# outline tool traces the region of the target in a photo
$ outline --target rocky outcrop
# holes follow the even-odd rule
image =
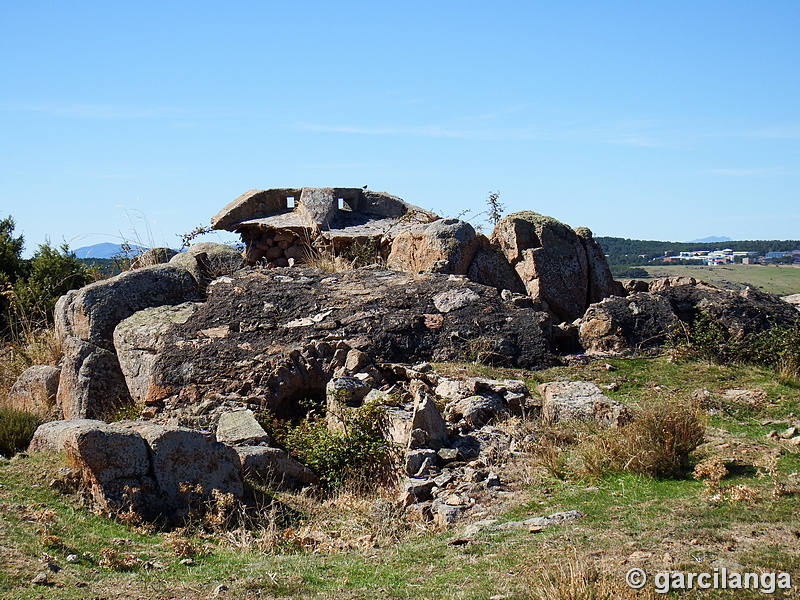
[[[376,362],[409,362],[423,360],[473,360],[478,357],[490,362],[528,368],[547,365],[550,360],[549,325],[546,314],[505,301],[496,290],[451,276],[435,274],[416,276],[367,268],[338,274],[298,268],[275,271],[243,271],[232,277],[219,279],[210,287],[207,301],[197,307],[185,322],[169,324],[156,342],[147,346],[156,349],[147,385],[131,383],[131,388],[157,391],[158,399],[148,392],[148,402],[193,403],[215,395],[236,396],[288,418],[291,402],[299,398],[321,398],[330,379],[352,355],[355,364],[361,356]],[[123,339],[133,340],[132,349],[139,347],[135,340],[144,336],[128,333],[118,337],[120,357],[132,350]],[[439,294],[460,294],[470,299],[467,303],[435,303]],[[145,318],[138,326],[152,331]]]
[[[579,326],[579,341],[584,350],[588,352],[607,352],[622,353],[637,352],[661,346],[679,322],[671,303],[667,298],[654,294],[639,292],[626,297],[610,297],[590,306],[581,320]]]
[[[198,284],[187,270],[170,265],[153,265],[126,272],[110,279],[99,281],[68,293],[57,301],[55,312],[55,328],[62,341],[64,355],[57,399],[62,407],[65,418],[110,418],[120,406],[130,402],[131,398],[115,352],[113,333],[118,323],[138,311],[146,308],[198,299]]]
[[[590,230],[584,228],[578,233],[559,221],[530,211],[523,211],[506,216],[498,222],[491,239],[503,252],[507,260],[516,272],[529,295],[535,301],[543,302],[551,314],[559,321],[569,322],[581,317],[591,302],[613,293],[622,293],[622,288],[613,281],[601,250],[592,239]]]
[[[57,403],[57,393],[61,369],[55,366],[43,365],[37,365],[28,368],[18,377],[8,394],[5,404],[9,409],[33,413],[45,418],[61,418],[61,408]]]
[[[391,245],[391,251],[387,260],[387,266],[391,269],[415,273],[427,272],[461,274],[467,274],[475,254],[480,244],[473,227],[468,223],[455,219],[439,219],[429,223],[415,225],[404,230],[395,237]]]
[[[612,297],[590,306],[579,324],[580,343],[586,352],[608,352],[629,353],[661,346],[669,334],[680,333],[680,323],[692,324],[701,318],[724,327],[730,335],[747,336],[759,333],[774,324],[788,325],[800,322],[800,316],[791,306],[777,297],[748,287],[740,292],[720,289],[692,278],[666,278],[650,282],[650,292],[638,292],[625,297]]]
[[[591,420],[609,426],[622,426],[631,420],[632,416],[626,407],[614,400],[605,396],[597,385],[591,382],[564,382],[560,381],[541,384],[537,389],[543,398],[542,415],[545,422],[551,424]]]

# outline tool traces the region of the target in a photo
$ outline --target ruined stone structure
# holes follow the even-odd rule
[[[245,260],[251,264],[262,261],[277,267],[285,267],[304,260],[315,247],[329,247],[342,252],[355,242],[370,245],[382,255],[387,255],[389,240],[413,224],[429,222],[439,217],[385,192],[375,192],[360,188],[279,188],[266,190],[251,190],[230,203],[211,219],[212,228],[238,232],[245,244]]]

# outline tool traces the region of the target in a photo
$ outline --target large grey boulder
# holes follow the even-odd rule
[[[238,498],[243,495],[243,486],[238,455],[232,448],[217,441],[213,435],[182,427],[161,425],[143,421],[120,422],[119,427],[135,432],[146,442],[149,449],[150,468],[161,496],[160,505],[167,513],[176,517],[187,516],[193,501],[211,499],[214,490],[220,493],[229,493]]]
[[[534,301],[544,302],[552,314],[560,321],[570,322],[582,316],[589,304],[611,294],[624,293],[622,287],[613,281],[601,248],[594,241],[590,231],[585,228],[574,230],[554,219],[528,210],[508,215],[498,222],[491,237],[492,243],[500,248]]]
[[[621,426],[631,420],[631,414],[624,405],[604,395],[598,386],[591,382],[579,382],[560,381],[541,384],[537,389],[543,398],[542,417],[546,423],[551,424],[591,420],[609,426]]]
[[[674,331],[679,321],[668,299],[656,294],[641,292],[625,297],[610,297],[590,306],[579,323],[579,342],[586,352],[600,353],[609,352],[619,353],[634,352],[661,346],[669,334]]]
[[[104,422],[92,419],[75,419],[71,420],[57,420],[44,423],[37,428],[30,443],[28,450],[32,452],[35,451],[43,451],[60,452],[64,450],[65,441],[68,436],[74,435],[74,431],[84,428],[99,427],[106,425]]]
[[[455,219],[439,219],[429,223],[415,225],[406,229],[397,235],[392,242],[391,250],[386,263],[389,268],[413,273],[428,272],[459,274],[467,274],[473,258],[480,244],[474,229],[469,223]]]
[[[212,500],[215,492],[228,493],[239,499],[243,493],[240,459],[233,449],[215,440],[214,436],[184,428],[139,421],[131,421],[108,424],[96,420],[78,419],[43,424],[37,429],[30,447],[31,451],[43,450],[64,451],[70,464],[80,472],[80,477],[95,506],[109,513],[132,512],[146,519],[164,518],[170,521],[178,520],[188,515],[190,510]]]
[[[246,263],[241,253],[229,245],[210,242],[201,242],[191,246],[184,252],[178,253],[170,259],[169,264],[186,269],[200,285],[204,286],[217,277],[229,275],[244,267]]]
[[[62,338],[67,334],[86,341],[113,352],[113,331],[117,324],[134,313],[145,308],[199,299],[197,283],[187,270],[177,266],[160,264],[125,272],[111,278],[93,283],[60,298],[56,307],[56,330]]]
[[[78,419],[46,423],[38,428],[29,449],[30,451],[47,450],[65,452],[68,463],[79,473],[84,489],[95,507],[109,514],[131,511],[147,518],[155,516],[153,503],[158,496],[155,483],[150,474],[150,464],[148,448],[143,439],[137,433],[95,420]]]
[[[185,323],[197,309],[198,303],[188,303],[147,308],[137,312],[120,322],[114,330],[114,344],[122,373],[133,401],[141,405],[159,398],[159,383],[157,379],[156,358],[163,345],[166,332],[174,325]]]
[[[104,348],[72,336],[66,336],[62,342],[63,354],[57,397],[57,404],[61,406],[65,419],[80,419],[84,418],[106,420],[111,419],[122,406],[132,403],[116,354]]]
[[[43,365],[36,365],[28,368],[18,377],[8,394],[5,404],[7,407],[15,410],[33,413],[45,418],[60,418],[61,409],[57,403],[57,394],[61,369],[55,366]]]

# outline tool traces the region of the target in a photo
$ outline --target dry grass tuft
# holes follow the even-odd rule
[[[634,412],[633,422],[617,429],[595,427],[593,432],[581,442],[578,450],[583,460],[585,471],[591,476],[600,477],[606,473],[624,471],[655,477],[679,477],[686,473],[690,465],[689,456],[704,440],[706,425],[703,415],[697,405],[673,400],[660,400]]]
[[[655,597],[650,589],[634,590],[625,585],[624,575],[615,575],[598,571],[594,566],[589,564],[587,559],[580,559],[575,552],[572,557],[565,557],[563,561],[549,567],[548,571],[535,573],[532,577],[530,596],[531,600],[604,600],[651,599]]]

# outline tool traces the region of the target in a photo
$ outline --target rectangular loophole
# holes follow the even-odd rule
[[[286,199],[286,207],[289,209],[293,209],[295,206],[295,200],[294,196],[287,196]]]
[[[345,198],[338,198],[338,208],[339,210],[348,211],[352,211],[352,208],[348,202]]]

